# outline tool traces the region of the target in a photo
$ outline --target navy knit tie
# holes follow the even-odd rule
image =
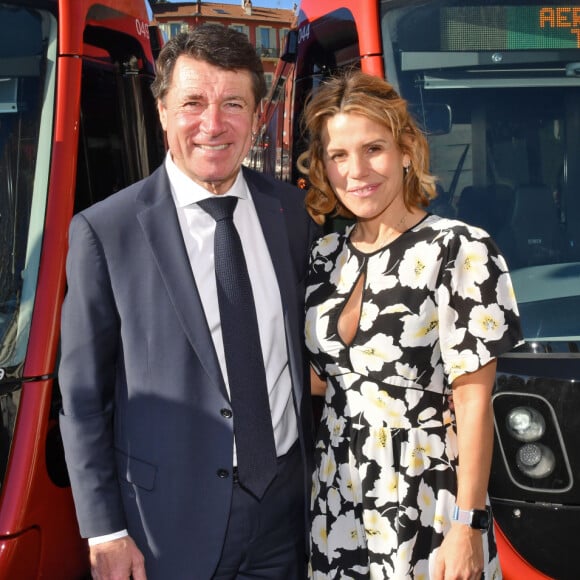
[[[216,196],[199,202],[199,206],[216,220],[214,245],[215,271],[222,332],[233,416],[238,465],[238,475],[240,484],[259,499],[275,476],[277,464],[274,438],[263,357],[259,335],[257,318],[250,280],[240,238],[233,222],[233,214],[239,198],[229,196]]]

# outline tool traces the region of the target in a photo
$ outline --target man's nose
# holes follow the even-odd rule
[[[212,104],[207,105],[201,115],[201,128],[205,133],[213,135],[217,134],[223,131],[223,112],[219,104]]]

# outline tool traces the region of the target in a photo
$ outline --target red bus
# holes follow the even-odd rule
[[[500,359],[493,401],[496,437],[490,487],[503,572],[506,579],[577,578],[580,524],[580,5],[576,2],[516,0],[303,0],[263,114],[263,127],[253,152],[253,163],[265,171],[298,183],[302,178],[295,161],[305,147],[299,118],[306,96],[335,71],[352,66],[388,79],[409,103],[429,137],[433,173],[439,177],[439,195],[429,208],[432,212],[461,219],[489,230],[509,261],[527,344]]]
[[[0,0],[0,254],[0,579],[57,578],[61,580],[82,578],[88,573],[87,549],[78,532],[58,428],[59,391],[56,373],[58,353],[60,307],[65,289],[64,265],[67,248],[67,229],[72,213],[148,174],[162,161],[164,146],[149,85],[153,77],[154,37],[150,37],[146,0]]]

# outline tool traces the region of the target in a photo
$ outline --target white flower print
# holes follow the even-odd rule
[[[364,531],[361,535],[361,530],[353,511],[351,510],[337,517],[328,533],[328,550],[330,558],[333,559],[340,555],[338,549],[345,550],[354,550],[364,544]]]
[[[508,270],[507,264],[504,257],[501,255],[492,255],[491,258],[501,272],[507,272]]]
[[[411,578],[411,564],[413,549],[416,543],[417,535],[414,535],[411,539],[401,544],[396,551],[394,559],[394,569],[392,575],[387,578],[400,579],[404,579]]]
[[[458,450],[457,435],[455,429],[453,425],[449,425],[446,430],[445,442],[446,452],[448,458],[450,462],[454,462],[458,457]]]
[[[386,249],[368,258],[366,279],[369,290],[374,294],[378,294],[384,291],[395,287],[398,281],[396,276],[387,272],[390,259],[390,251]]]
[[[442,424],[441,418],[437,411],[434,407],[430,407],[423,410],[418,416],[419,423],[422,428],[432,428],[441,426]]]
[[[338,516],[340,512],[340,508],[342,503],[341,499],[341,495],[337,489],[333,487],[329,489],[327,499],[327,505],[330,512],[334,517]]]
[[[412,476],[417,476],[431,468],[432,460],[440,459],[445,451],[444,443],[439,435],[435,434],[429,434],[421,429],[412,429],[409,433],[409,440],[401,445],[401,464],[407,468],[407,472]]]
[[[470,333],[487,341],[492,341],[501,339],[507,330],[504,313],[498,305],[494,304],[486,306],[478,305],[471,310],[468,328]]]
[[[362,374],[366,374],[370,371],[380,371],[385,363],[391,362],[400,358],[402,354],[401,348],[394,345],[394,338],[383,333],[378,333],[373,336],[366,343],[359,345],[353,345],[350,349],[350,353],[353,370]]]
[[[489,276],[489,272],[487,267],[488,257],[488,251],[487,247],[484,243],[476,241],[470,241],[463,236],[460,236],[461,243],[455,261],[452,278],[453,284],[453,291],[463,298],[470,298],[478,302],[481,302],[481,292],[479,287]]]
[[[448,376],[448,380],[451,385],[457,377],[469,372],[473,372],[480,367],[478,356],[474,355],[472,351],[466,350],[459,352],[455,350],[450,350],[444,355],[445,367],[445,371]]]
[[[374,553],[381,554],[390,554],[396,546],[397,535],[391,524],[391,520],[387,517],[382,515],[378,510],[364,510],[363,515],[363,520],[368,546]]]
[[[373,562],[370,564],[369,575],[369,580],[383,580],[387,578],[393,578],[392,572],[392,568],[386,564],[382,563]]]
[[[380,314],[383,315],[393,314],[406,313],[410,312],[409,308],[405,304],[399,303],[400,304],[389,305],[380,311]]]
[[[346,423],[346,418],[343,416],[338,417],[334,408],[328,407],[329,411],[326,417],[326,423],[330,436],[331,447],[337,447],[344,441],[344,436],[343,436]]]
[[[392,443],[391,438],[389,427],[379,426],[369,428],[369,434],[362,448],[364,456],[370,459],[380,457],[383,461],[386,459],[384,450],[389,449]]]
[[[357,471],[356,467],[348,464],[341,464],[339,468],[339,488],[342,497],[355,504],[359,504],[362,500],[361,486],[360,481],[360,475]]]
[[[409,389],[410,390],[414,388],[422,388],[416,382],[417,377],[416,368],[409,365],[403,365],[395,362],[395,369],[397,374],[386,376],[383,378],[382,382],[386,384],[390,384]]]
[[[458,311],[450,305],[450,297],[449,290],[444,286],[440,286],[437,291],[437,296],[439,324],[439,338],[441,345],[443,351],[454,347],[459,344],[463,343],[465,336],[466,328],[458,328],[457,324],[459,317]]]
[[[329,318],[328,313],[335,307],[343,301],[340,299],[332,299],[318,306],[308,308],[306,312],[305,323],[305,342],[309,349],[314,353],[325,351],[336,351],[342,348],[342,344],[329,338],[330,333],[328,332]]]
[[[318,476],[320,481],[328,484],[332,484],[335,478],[336,472],[337,467],[334,455],[334,451],[332,449],[328,449],[327,453],[322,453],[321,458],[320,465],[318,469]]]
[[[392,467],[385,466],[381,468],[379,478],[375,480],[373,488],[366,493],[366,497],[372,497],[376,498],[375,505],[381,507],[389,503],[404,503],[410,486],[408,481],[403,477]]]
[[[415,289],[422,288],[433,289],[440,266],[440,259],[438,259],[440,253],[440,249],[438,245],[425,242],[421,242],[408,249],[405,253],[399,268],[399,277],[401,285]]]
[[[388,426],[392,429],[397,428],[409,428],[410,424],[406,414],[406,406],[402,400],[392,398],[386,391],[380,389],[376,383],[366,381],[361,385],[360,392],[354,391],[349,394],[350,412],[355,416],[364,413],[366,420],[371,427],[377,427]]]
[[[372,328],[376,320],[379,313],[379,309],[376,305],[371,302],[364,302],[362,305],[361,314],[359,324],[360,328],[364,331],[368,331],[371,327]]]
[[[346,246],[337,258],[335,268],[330,275],[330,283],[336,287],[336,292],[341,295],[350,293],[360,273],[360,265],[357,256],[351,253]]]
[[[434,344],[438,338],[439,332],[439,321],[437,309],[432,299],[428,297],[422,304],[418,314],[409,314],[402,317],[404,325],[401,337],[401,345],[407,347],[426,346]]]
[[[318,239],[314,246],[312,251],[313,255],[328,256],[337,250],[340,239],[340,234],[336,233],[331,233]]]
[[[328,539],[326,525],[326,515],[319,515],[314,518],[312,522],[311,533],[311,540],[318,548],[322,553],[326,553],[328,550]]]
[[[498,279],[496,291],[498,304],[503,308],[512,310],[518,314],[518,310],[515,293],[509,273],[504,273],[499,276]]]
[[[418,505],[420,513],[420,521],[423,526],[430,526],[433,524],[436,507],[435,494],[433,488],[424,482],[421,482],[419,486],[418,498]]]
[[[429,571],[429,559],[422,559],[417,562],[413,568],[413,576],[414,580],[429,580],[430,576]]]
[[[395,365],[398,375],[402,377],[411,383],[415,382],[417,378],[418,370],[416,366],[412,366],[408,364],[397,363]]]
[[[486,348],[484,342],[478,341],[476,348],[477,355],[480,361],[480,367],[488,363],[492,358],[488,348]]]

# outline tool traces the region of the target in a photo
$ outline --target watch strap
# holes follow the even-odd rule
[[[470,527],[484,531],[488,530],[491,523],[491,510],[487,505],[485,509],[462,510],[456,504],[453,513],[452,520],[470,526]]]
[[[472,510],[462,510],[455,504],[453,513],[452,520],[467,525],[471,525],[472,521]]]

